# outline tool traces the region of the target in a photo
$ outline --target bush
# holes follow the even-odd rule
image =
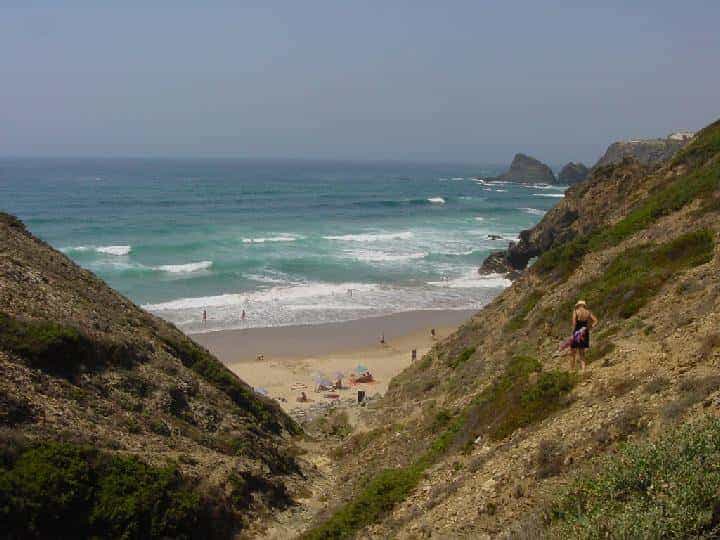
[[[575,383],[574,376],[567,372],[559,371],[542,372],[542,366],[535,358],[527,356],[517,356],[512,358],[503,374],[487,389],[480,394],[467,413],[468,420],[463,432],[463,442],[468,444],[480,435],[486,434],[493,440],[501,440],[519,428],[527,426],[542,420],[566,404],[565,399]]]
[[[535,458],[536,466],[536,476],[540,479],[558,475],[562,470],[563,462],[565,451],[563,446],[560,442],[545,439],[540,442]]]
[[[681,271],[710,261],[713,255],[714,243],[714,236],[709,230],[699,230],[681,236],[667,243],[659,245],[647,244],[628,249],[608,264],[602,276],[587,283],[580,291],[580,296],[586,298],[599,314],[606,317],[617,317],[628,319],[637,313],[660,289],[672,276]]]
[[[525,326],[526,318],[542,297],[543,293],[537,290],[532,290],[521,303],[513,317],[509,320],[505,326],[505,330],[508,332],[513,332],[518,330]]]
[[[619,455],[607,457],[599,461],[595,472],[586,473],[574,481],[570,488],[558,495],[551,508],[551,537],[589,539],[622,538],[712,538],[719,533],[720,518],[717,495],[720,490],[720,419],[708,419],[670,432],[657,442],[629,445],[622,449]]]
[[[662,376],[657,376],[649,381],[644,388],[645,392],[649,394],[654,394],[659,393],[669,387],[670,381],[666,377]]]
[[[127,344],[108,342],[93,338],[75,328],[44,320],[22,320],[0,312],[0,348],[19,356],[31,367],[36,368],[55,376],[72,377],[84,369],[96,369],[111,363],[127,367],[146,358],[145,352]]]
[[[461,353],[452,359],[448,360],[448,364],[451,368],[455,369],[466,362],[476,351],[476,347],[472,346],[464,349]]]
[[[12,461],[0,470],[0,528],[16,538],[81,538],[92,537],[115,538],[158,538],[165,537],[190,538],[202,519],[203,506],[196,492],[182,477],[174,466],[152,467],[135,458],[102,454],[93,449],[66,443],[47,442],[24,449]]]

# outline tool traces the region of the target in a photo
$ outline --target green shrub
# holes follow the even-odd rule
[[[200,522],[203,509],[198,495],[187,483],[174,466],[152,467],[136,458],[102,454],[93,449],[65,443],[46,442],[24,449],[0,470],[0,528],[14,538],[84,538],[91,537],[114,538],[190,538]]]
[[[265,428],[278,434],[283,428],[294,434],[299,434],[301,430],[299,426],[276,406],[264,400],[259,396],[247,385],[241,382],[239,378],[209,353],[187,338],[164,336],[163,341],[175,356],[180,359],[184,366],[192,370],[227,395],[240,409],[249,413]]]
[[[533,289],[521,303],[513,317],[509,320],[505,326],[505,330],[508,332],[513,332],[525,326],[527,316],[537,304],[544,294],[540,291]]]
[[[452,368],[455,369],[468,360],[476,351],[476,347],[472,346],[464,349],[460,354],[453,358],[448,361],[448,365]]]
[[[542,420],[565,405],[567,396],[575,383],[574,375],[561,371],[543,372],[541,364],[532,356],[515,356],[510,361],[503,374],[496,379],[493,384],[481,393],[465,413],[466,421],[458,437],[454,442],[454,447],[467,449],[478,436],[487,436],[492,440],[501,440],[513,433],[516,429],[530,425]]]
[[[25,320],[16,318],[4,313],[0,312],[0,348],[18,356],[30,366],[56,376],[70,377],[85,369],[94,369],[113,364],[129,367],[135,363],[146,359],[146,352],[124,343],[113,343],[95,339],[75,328],[45,320]]]
[[[448,450],[462,428],[465,418],[461,415],[436,439],[431,443],[427,451],[414,462],[408,466],[384,470],[375,475],[350,502],[343,505],[334,512],[329,519],[301,535],[302,540],[345,539],[354,537],[357,531],[368,525],[377,522],[397,504],[405,499],[417,485],[422,477],[423,472]]]
[[[579,296],[586,298],[598,315],[606,317],[617,317],[626,319],[636,314],[660,289],[672,276],[681,271],[707,262],[712,259],[714,247],[714,236],[709,230],[699,230],[681,236],[667,243],[659,245],[646,244],[629,249],[617,256],[606,268],[604,272],[599,278],[592,280],[582,287]]]
[[[720,509],[717,504],[720,491],[720,419],[707,419],[676,430],[671,430],[659,441],[625,446],[617,456],[610,456],[600,460],[594,472],[589,472],[577,478],[568,489],[558,495],[551,508],[551,537],[589,539],[624,538],[715,538],[720,532]]]

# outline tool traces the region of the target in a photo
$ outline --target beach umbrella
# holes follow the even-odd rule
[[[355,371],[358,373],[363,373],[369,371],[369,369],[365,366],[359,363],[355,369]]]

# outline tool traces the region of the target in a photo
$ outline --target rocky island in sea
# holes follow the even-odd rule
[[[559,183],[570,185],[584,181],[587,177],[589,170],[582,162],[568,162],[561,170],[558,176]]]
[[[555,176],[551,168],[537,159],[522,153],[517,153],[514,157],[509,169],[498,177],[491,179],[497,181],[503,181],[537,183],[543,183],[552,184],[556,182]]]

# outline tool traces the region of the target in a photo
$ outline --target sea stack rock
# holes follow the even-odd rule
[[[555,183],[556,179],[550,167],[536,159],[521,153],[516,154],[508,171],[495,179],[498,180],[518,182],[547,183]]]
[[[581,182],[585,180],[590,170],[583,164],[579,162],[577,163],[570,162],[563,167],[560,172],[558,178],[560,183],[569,185]]]

